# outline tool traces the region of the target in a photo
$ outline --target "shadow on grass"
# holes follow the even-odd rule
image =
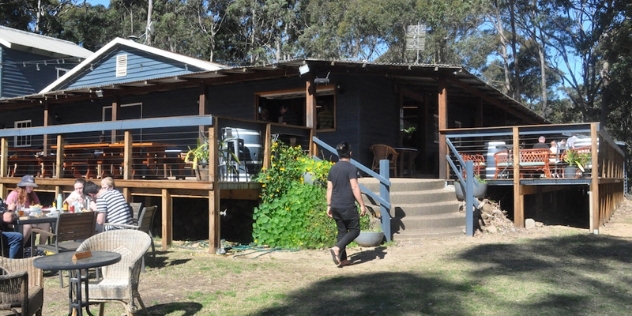
[[[286,304],[269,308],[259,312],[254,315],[417,315],[421,314],[442,315],[462,315],[467,314],[464,307],[459,306],[459,297],[463,291],[462,286],[457,283],[449,283],[433,277],[421,277],[415,274],[407,273],[387,272],[337,277],[315,283],[309,288],[290,294],[285,300]],[[436,307],[450,306],[450,311],[441,311]]]
[[[177,313],[177,315],[188,316],[196,315],[202,308],[202,304],[190,302],[178,302],[176,303],[172,303],[155,305],[147,308],[147,312],[151,315],[164,315],[172,313]]]
[[[472,277],[480,276],[481,280],[486,275],[505,276],[518,282],[528,282],[536,284],[545,284],[545,287],[558,292],[547,295],[545,300],[525,305],[518,302],[514,303],[521,308],[544,311],[548,314],[580,315],[593,314],[628,315],[632,276],[628,271],[632,260],[632,240],[588,234],[528,240],[521,243],[481,245],[459,254],[457,259],[478,263],[481,267],[470,273]]]
[[[163,268],[167,266],[173,266],[185,264],[191,259],[185,259],[173,260],[169,261],[168,251],[157,251],[154,259],[150,255],[146,255],[145,260],[145,266],[153,268]]]
[[[632,262],[632,241],[603,236],[587,235],[578,235],[518,241],[512,244],[488,244],[476,246],[425,265],[421,263],[425,258],[420,255],[419,271],[363,273],[349,273],[316,282],[309,287],[289,293],[277,305],[261,310],[253,315],[503,315],[521,315],[525,314],[552,315],[628,315],[632,278],[629,267]],[[352,261],[367,263],[384,254],[383,248],[373,251],[365,251],[353,255]]]

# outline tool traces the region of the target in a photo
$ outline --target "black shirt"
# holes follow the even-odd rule
[[[355,198],[350,183],[350,179],[357,179],[357,168],[348,161],[339,161],[330,169],[327,180],[332,182],[333,186],[332,194],[330,203],[332,208],[340,209],[353,208],[355,207]]]

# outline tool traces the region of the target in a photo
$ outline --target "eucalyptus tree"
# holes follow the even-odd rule
[[[567,93],[568,97],[573,101],[573,109],[581,113],[583,121],[599,120],[603,119],[606,109],[602,109],[599,97],[603,82],[602,72],[603,60],[598,47],[606,34],[616,15],[613,4],[616,0],[544,0],[540,3],[540,7],[548,8],[550,13],[548,26],[541,31],[547,38],[552,55],[549,61],[553,65],[552,69],[557,72],[565,83],[573,93]]]
[[[261,64],[290,58],[295,55],[297,38],[301,28],[300,17],[302,1],[293,0],[235,0],[230,2],[226,17],[230,20],[224,29],[226,33],[223,38],[228,48],[235,49],[236,53],[233,57],[235,61],[248,64]]]

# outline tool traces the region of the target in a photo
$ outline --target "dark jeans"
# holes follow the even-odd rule
[[[336,222],[338,232],[337,237],[337,242],[336,246],[340,249],[340,260],[347,260],[346,246],[350,243],[360,234],[359,219],[359,215],[356,207],[344,209],[331,208],[332,216]]]
[[[23,258],[23,237],[21,233],[17,232],[12,232],[2,231],[1,237],[2,241],[2,245],[5,249],[9,248],[9,258]]]

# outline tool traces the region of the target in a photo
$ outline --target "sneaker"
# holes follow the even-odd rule
[[[47,254],[42,250],[37,250],[36,253],[37,256],[44,256]]]
[[[31,256],[31,247],[26,247],[28,248],[24,248],[23,253],[24,258],[32,257]]]

